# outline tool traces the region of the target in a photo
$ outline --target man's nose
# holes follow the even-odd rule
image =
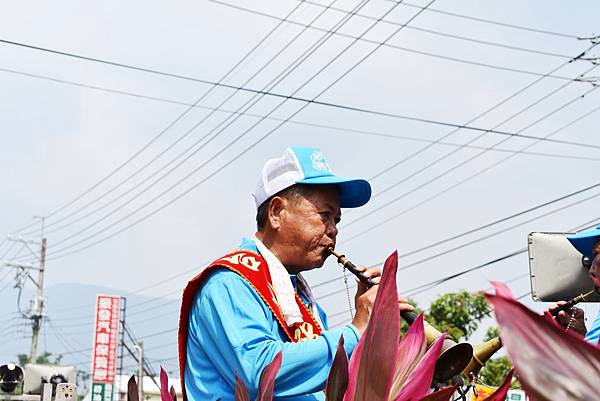
[[[327,226],[327,228],[326,232],[327,236],[333,239],[335,239],[338,233],[338,230],[336,225],[334,222],[330,222]]]

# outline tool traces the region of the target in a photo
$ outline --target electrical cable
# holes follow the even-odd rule
[[[49,232],[56,232],[72,225],[84,219],[109,206],[118,200],[127,195],[158,174],[163,173],[160,177],[124,204],[118,207],[115,211],[125,206],[147,191],[157,183],[169,175],[202,149],[225,129],[222,129],[206,142],[192,152],[172,168],[165,172],[168,167],[198,145],[223,124],[227,122],[234,115],[232,114],[216,127],[208,132],[179,154],[142,181],[122,194],[82,216]],[[212,111],[189,129],[172,144],[163,151],[108,191],[99,196],[60,219],[50,225],[54,225],[74,215],[100,200],[137,175],[201,125],[206,121],[222,106],[238,93],[237,89],[226,98]],[[264,88],[273,88],[298,67],[323,44],[316,41],[317,46],[308,50],[289,65],[275,78],[268,83]],[[246,80],[241,86],[247,85],[256,77],[268,67],[304,33],[306,28],[296,34],[293,38]],[[111,215],[110,213],[82,230],[76,232],[73,236],[77,235]],[[326,11],[326,9],[313,18],[312,23],[319,19]],[[244,114],[237,113],[236,117],[224,128],[229,126]],[[342,22],[345,23],[351,18],[352,14],[348,12],[348,19]],[[254,98],[246,102],[248,105]],[[331,4],[333,4],[338,0],[334,0]],[[57,243],[70,238],[68,237]]]
[[[86,247],[83,247],[78,250],[78,251],[94,245],[99,242],[97,240],[95,243],[87,245]],[[264,139],[267,136],[275,130],[271,130],[268,134],[262,137],[259,141]],[[144,216],[142,219],[146,218],[153,214],[154,214],[159,210],[156,210],[149,215]],[[73,253],[73,251],[60,255],[59,257],[62,257],[67,255]],[[252,145],[244,151],[245,152],[253,147],[256,143],[253,145]],[[101,241],[108,239],[110,236],[106,236],[108,237],[104,237]],[[119,231],[117,232],[110,235],[113,236],[118,234],[120,232]],[[227,163],[226,163],[225,167],[233,162],[231,161]],[[129,226],[121,230],[120,229],[121,232],[131,226],[130,224]],[[211,175],[201,182],[201,183],[205,181],[207,179],[211,177]],[[212,175],[216,174],[216,172],[215,171]],[[172,201],[168,203],[172,203],[174,200],[172,200]],[[162,206],[165,207],[169,204],[165,205]],[[181,197],[182,196],[181,194],[178,198]],[[135,224],[136,224],[136,222],[132,223]],[[562,141],[560,142],[564,142],[566,141]],[[274,128],[277,129],[278,127]],[[239,157],[239,156],[240,155],[236,156]],[[177,198],[176,198],[175,200],[177,200]],[[593,144],[592,147],[594,146]],[[200,184],[195,184],[198,185]],[[139,219],[138,222],[140,221]]]
[[[402,271],[415,266],[432,260],[439,257],[477,243],[484,239],[490,238],[541,218],[580,204],[600,196],[600,192],[580,200],[545,213],[525,221],[478,238],[467,242],[449,249],[416,261],[410,264],[398,268],[398,271]],[[342,288],[330,292],[317,298],[318,300],[338,294],[344,291],[346,289]],[[434,282],[423,285],[423,287],[432,288],[438,285]],[[378,262],[369,267],[381,266],[384,262]],[[416,294],[401,292],[408,297]],[[421,287],[417,287],[406,291],[409,291],[421,289]],[[515,256],[520,253],[510,254],[510,257]]]
[[[387,216],[385,220],[381,221],[377,225],[372,225],[347,239],[346,243],[373,230],[385,224],[390,222],[406,213],[415,209],[432,200],[433,200],[446,193],[492,169],[510,159],[519,153],[515,153],[503,158],[484,168],[464,178],[450,186],[405,209],[391,216]],[[547,138],[567,128],[591,114],[591,112],[588,112],[553,131],[546,135]],[[528,149],[538,143],[533,141],[532,143],[522,148],[524,150]],[[442,173],[427,182],[431,182],[435,180],[444,173]],[[590,90],[596,90],[598,87],[594,87]],[[594,112],[598,110],[598,108],[593,110]],[[403,197],[406,195],[400,195]],[[418,186],[415,190],[419,188]]]
[[[561,142],[563,142],[562,140]]]
[[[519,25],[513,24],[487,19],[446,11],[434,8],[428,8],[428,12],[436,13],[479,22],[501,26],[526,31],[571,39],[583,39],[580,35],[567,34],[553,31],[545,30]],[[423,7],[419,5],[403,2],[402,4],[407,7],[411,7],[419,9]],[[387,0],[395,3],[398,0]]]
[[[272,34],[284,23],[286,18],[292,15],[302,4],[300,1],[288,14],[283,21],[278,24],[272,29],[254,46],[230,69],[215,83],[190,106],[174,120],[124,162],[111,172],[68,203],[49,213],[46,217],[50,217],[58,213],[71,205],[107,180],[119,171],[147,149],[150,145],[156,141],[185,116],[198,104],[226,79],[242,64],[261,46],[265,43]],[[15,45],[32,49],[54,53],[62,55],[68,55],[72,57],[75,55],[64,52],[54,51],[11,41],[0,40],[2,43]],[[103,63],[122,67],[125,65],[103,61]],[[81,57],[78,57],[90,61],[100,61],[97,59]],[[27,228],[31,227],[28,224]]]
[[[213,173],[199,183],[195,184],[192,188],[187,190],[184,194],[178,196],[176,199],[169,202],[160,208],[165,207],[201,184],[212,176],[221,171],[242,155],[249,151],[261,141],[270,135],[283,125],[283,123],[281,123],[260,138],[228,162],[218,170]],[[313,101],[328,90],[353,70],[377,50],[382,46],[379,46],[374,48],[352,66],[343,74],[331,83],[316,96],[314,97]],[[347,46],[330,61],[315,74],[302,86],[295,91],[294,94],[330,65],[346,51],[358,41],[355,41]],[[220,150],[213,158],[221,154],[262,121],[262,120],[254,124]],[[92,237],[91,236],[54,252],[58,253],[66,249],[71,248]],[[181,180],[178,181],[175,185],[177,185],[208,163],[208,161],[194,170]],[[287,119],[291,119],[309,105],[311,103],[303,103],[305,104]],[[172,189],[175,186],[172,186],[165,191],[164,191],[158,196],[154,198],[149,202],[142,206],[142,208]],[[271,110],[270,114],[275,111],[289,99],[284,99],[281,103]],[[400,27],[386,39],[386,41],[390,39],[403,28]],[[363,35],[370,31],[376,24],[373,24],[363,32]],[[135,213],[135,211],[119,220],[116,224]],[[416,13],[407,23],[408,24],[420,13]],[[393,7],[384,14],[384,16],[390,13],[395,8]],[[159,209],[158,209],[150,214],[155,214]],[[58,257],[64,257],[66,254],[63,254]],[[106,231],[110,226],[109,227],[102,230],[102,231]],[[71,251],[66,253],[70,254],[74,252]],[[92,244],[85,247],[93,246]],[[98,233],[93,234],[98,236]],[[112,236],[116,235],[114,232]],[[83,246],[80,250],[84,249]],[[138,224],[134,222],[133,224]],[[435,0],[430,1],[434,2]]]
[[[305,126],[369,136],[417,142],[432,143],[439,145],[454,147],[460,147],[468,149],[488,150],[498,152],[512,153],[517,152],[510,149],[501,149],[483,146],[467,145],[458,143],[415,137],[391,134],[382,132],[362,130],[308,122],[295,120],[290,120],[286,123]],[[0,67],[0,72],[4,72],[21,75],[32,78],[52,81],[57,83],[69,85],[126,96],[130,96],[149,100],[185,106],[192,106],[193,103],[169,99],[130,92],[72,81],[64,80],[46,76],[8,69]],[[600,161],[600,158],[542,152],[521,152],[522,154],[527,155],[565,159],[596,161]],[[215,110],[221,112],[231,114],[238,114],[236,111],[220,108],[198,105],[194,107],[211,111]],[[251,113],[243,113],[244,117],[261,118],[265,116]],[[266,117],[267,120],[283,122],[284,118],[270,117]],[[29,235],[32,233],[28,232],[24,235]]]
[[[429,33],[438,36],[456,39],[490,46],[504,48],[529,53],[564,58],[570,59],[571,56],[563,54],[516,46],[509,45],[501,43],[477,39],[471,37],[453,34],[415,26],[407,26],[406,29]],[[305,3],[319,7],[324,7],[324,5],[315,1],[304,0]],[[357,13],[356,15],[363,18],[372,20],[376,18],[366,14]],[[383,19],[382,22],[386,24],[395,25],[401,24],[399,22]],[[331,7],[332,10],[342,12],[346,12],[347,10],[335,7]]]
[[[542,73],[515,68],[486,63],[455,57],[443,55],[386,43],[382,46],[415,54],[461,63],[505,71],[535,76],[543,76]],[[250,13],[277,20],[281,20],[281,18],[270,14],[261,12],[235,5],[219,0],[208,0],[208,1],[239,10]],[[306,24],[288,19],[286,22],[293,25],[308,27]],[[556,75],[548,75],[545,77],[562,80],[570,80],[570,78]],[[337,32],[337,36],[353,39],[358,39],[353,35]],[[379,43],[378,41],[362,38],[360,40],[366,43],[375,44]],[[329,32],[328,29],[311,26],[311,29],[324,32]]]
[[[225,84],[219,84],[215,82],[186,77],[178,76],[184,79],[201,82],[210,85],[214,85],[234,90],[237,89],[247,92],[268,95],[272,96],[320,106],[336,108],[368,114],[400,119],[437,125],[476,131],[488,131],[496,134],[513,136],[522,138],[537,139],[534,137],[523,135],[516,135],[509,132],[485,130],[485,128],[430,119],[392,113],[345,105],[329,102],[321,101],[272,92],[267,92],[254,89]],[[10,44],[53,53],[85,60],[109,64],[114,66],[132,69],[137,69],[147,72],[157,72],[154,70],[147,69],[140,67],[135,67],[114,62],[51,49],[43,48],[31,45],[0,39],[0,43]],[[563,141],[551,140],[550,142],[589,147],[589,144],[575,143],[567,141]],[[174,74],[164,73],[168,75],[176,75]],[[567,80],[572,78],[563,77]]]
[[[491,130],[495,130],[508,122],[513,120],[525,112],[544,101],[568,86],[574,81],[563,84],[546,94],[524,108],[514,113],[510,116],[492,127]],[[387,187],[378,193],[376,197],[380,196],[396,186],[413,177],[432,166],[456,153],[461,148],[457,148],[439,158],[416,172],[397,182]],[[370,179],[375,179],[397,167],[425,151],[432,146],[427,146],[409,155],[378,172]],[[562,109],[558,108],[532,123],[517,131],[516,134],[520,134],[533,126],[549,117]],[[468,124],[487,114],[505,102],[502,101],[467,123]],[[487,134],[486,131],[467,141],[466,145],[470,145]],[[439,138],[443,140],[459,130],[455,129]],[[493,148],[507,141],[511,137],[508,137],[491,146]],[[599,66],[594,65],[579,76],[583,76]],[[564,108],[571,103],[581,99],[578,97],[565,105],[562,107]],[[560,65],[555,70],[562,68],[570,63],[569,62]],[[591,50],[596,45],[592,45],[587,51]],[[542,79],[533,82],[538,83]],[[484,150],[481,154],[486,153]],[[576,62],[576,59],[571,60]]]
[[[527,248],[525,247],[512,252],[504,256],[468,269],[463,270],[459,272],[431,282],[400,292],[408,297],[416,295],[438,286],[446,282],[454,279],[463,275],[486,267],[496,263],[527,252]],[[570,232],[578,230],[576,228],[572,228],[566,231]],[[594,227],[595,225],[594,224],[583,229]],[[591,221],[598,221],[599,218],[596,218]],[[587,226],[588,222],[585,223]]]

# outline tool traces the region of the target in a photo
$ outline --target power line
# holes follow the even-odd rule
[[[54,259],[58,257],[63,257],[71,254],[88,248],[113,237],[144,220],[150,217],[171,204],[182,197],[201,184],[211,178],[223,169],[232,163],[238,158],[251,149],[277,129],[281,126],[281,124],[276,127],[258,140],[258,141],[249,146],[235,157],[223,165],[220,170],[215,171],[207,177],[186,191],[170,201],[160,207],[160,208],[153,211],[125,227],[120,230],[105,237],[91,244],[82,247],[74,251],[67,252],[54,257]],[[544,140],[554,142],[559,142],[564,143],[568,142],[572,144],[574,142],[567,141],[551,140],[548,138],[541,138],[533,136],[533,138],[537,138],[539,140]],[[119,221],[121,221],[135,213],[153,201],[152,199],[150,202],[148,202],[140,208],[126,216]],[[515,136],[524,137],[530,137],[526,135],[519,134]],[[109,226],[102,230],[105,231],[112,227]],[[188,175],[189,176],[203,166],[200,167]],[[596,145],[590,145],[587,147],[596,147]],[[237,137],[234,141],[238,140],[241,137]],[[76,245],[71,244],[69,248]],[[232,144],[230,143],[226,146],[228,147]],[[79,243],[87,240],[86,238]],[[67,248],[59,250],[63,251]],[[514,136],[514,134],[508,134]],[[163,194],[167,192],[165,191]],[[159,197],[163,195],[161,194]],[[181,182],[182,180],[178,181]],[[166,190],[169,191],[170,189]]]
[[[405,258],[432,248],[477,232],[523,215],[550,205],[584,193],[588,191],[599,187],[600,183],[591,185],[553,199],[515,213],[490,222],[477,227],[452,236],[439,241],[434,242],[408,252],[403,252],[398,258]]]
[[[124,204],[112,211],[116,211],[143,194],[162,179],[169,175],[203,148],[240,117],[244,113],[233,113],[237,116],[210,139],[186,156],[185,155],[231,118],[233,114],[226,118],[223,122],[203,136],[194,143],[142,181],[124,193],[84,215],[71,222],[61,226],[49,232],[53,232],[63,229],[109,206],[116,201],[130,193],[159,173],[163,173],[160,177]],[[81,211],[100,200],[137,175],[169,150],[214,114],[217,109],[229,101],[239,90],[235,90],[213,110],[187,131],[170,146],[136,171],[108,191],[52,224],[53,225]],[[263,88],[273,88],[305,61],[324,43],[319,40],[312,47],[295,60],[276,77],[267,84]],[[274,55],[258,70],[244,82],[241,86],[247,85],[297,40],[306,30],[306,28],[294,36],[285,46]],[[340,27],[350,20],[353,14],[349,12],[340,23]],[[184,156],[186,157],[172,168],[165,172],[166,168]],[[310,22],[314,22],[325,13],[325,9]],[[91,227],[112,214],[110,213],[93,223]],[[75,236],[90,227],[89,226],[72,235]],[[253,98],[240,107],[238,111],[253,100]],[[362,7],[367,3],[363,3],[356,7]],[[65,241],[68,237],[58,242]],[[338,0],[334,0],[332,4]]]
[[[491,265],[518,255],[527,252],[527,248],[522,248],[512,252],[504,256],[471,268],[463,270],[459,272],[445,277],[441,279],[430,282],[413,288],[405,291],[400,292],[410,297],[421,293],[427,291],[444,283],[471,272],[482,269]],[[567,231],[573,231],[578,228],[574,228]],[[591,221],[596,221],[600,218],[596,218]],[[584,223],[587,225],[589,222]]]
[[[292,15],[302,4],[300,1],[288,14],[283,21],[278,24],[271,30],[254,46],[230,69],[220,78],[218,82],[213,84],[209,90],[205,92],[190,106],[182,113],[181,113],[168,125],[125,161],[107,175],[69,202],[50,213],[45,217],[50,217],[58,213],[71,205],[96,188],[115,174],[137,157],[191,111],[197,105],[205,98],[242,64],[282,25],[286,18]],[[15,42],[0,40],[3,43],[16,45],[32,49],[54,53],[66,56],[75,57],[74,54],[47,49]],[[77,56],[77,58],[98,62],[98,59],[88,58],[81,56]],[[103,63],[124,67],[124,65],[103,61]]]
[[[490,46],[504,48],[523,52],[570,59],[572,56],[557,53],[544,51],[505,44],[496,42],[477,39],[470,37],[448,33],[420,27],[414,26],[407,26],[406,29],[429,33],[434,35],[456,39]],[[314,1],[304,0],[306,4],[313,5],[319,7],[324,7],[324,5]],[[383,18],[382,22],[386,24],[394,25],[398,25],[401,23]],[[366,14],[357,13],[356,15],[363,18],[372,20],[376,18]],[[331,7],[332,10],[343,12],[347,12],[343,8]]]
[[[402,271],[423,263],[427,262],[439,257],[475,244],[485,239],[488,239],[544,217],[567,209],[600,196],[600,192],[569,204],[534,217],[522,222],[487,235],[479,237],[475,239],[454,247],[418,260],[407,265],[399,267],[397,271]],[[474,230],[469,230],[474,232],[479,230],[520,215],[539,208],[546,206],[546,204],[542,204],[527,210],[523,211],[480,227]],[[321,299],[332,296],[344,291],[346,289],[337,289],[319,297]],[[418,249],[399,256],[399,259],[416,253],[426,249],[426,247],[422,247]],[[430,245],[437,246],[435,244],[448,242],[452,239],[464,236],[467,233],[460,234]],[[579,194],[590,189],[600,186],[600,183],[593,186],[572,194]],[[547,205],[556,201],[565,199],[570,196],[558,198],[553,201],[548,202]],[[382,265],[383,260],[370,266],[371,267]],[[421,286],[407,291],[422,289]],[[425,287],[429,285],[437,286],[429,283],[422,286]],[[411,296],[415,294],[409,294],[406,296]],[[585,225],[590,224],[587,221]],[[599,220],[595,218],[593,221]]]
[[[304,126],[320,128],[368,136],[410,141],[429,143],[446,146],[480,150],[487,149],[491,151],[510,153],[514,153],[518,152],[510,149],[500,149],[489,147],[463,144],[423,138],[392,134],[370,130],[364,130],[296,120],[288,120],[287,124],[294,124]],[[21,71],[3,68],[0,67],[0,71],[8,73],[17,74],[32,78],[53,81],[57,83],[76,86],[94,90],[107,92],[119,95],[130,96],[147,100],[185,106],[192,106],[192,103],[126,91],[61,79],[37,74],[33,74]],[[538,152],[521,152],[522,154],[536,156],[572,159],[596,161],[600,161],[600,158],[587,157],[574,155],[565,155],[556,153]],[[259,118],[265,117],[264,115],[251,113],[240,113],[233,110],[215,107],[196,105],[196,108],[212,111],[217,111],[230,114],[241,114],[246,117]],[[282,122],[286,119],[270,116],[265,119]],[[24,235],[31,235],[29,232]]]
[[[513,114],[491,128],[491,132],[517,117],[523,113],[536,105],[552,96],[556,93],[569,85],[571,82],[563,84],[548,93],[526,107]],[[475,121],[495,110],[502,105],[524,91],[530,88],[541,81],[543,77],[533,81],[521,89],[467,122],[466,124],[470,124]],[[377,178],[427,150],[431,146],[427,146],[421,149],[383,169],[374,175],[371,179]],[[577,58],[573,58],[572,60],[561,64],[549,72],[549,74],[560,69],[577,60]],[[439,140],[447,138],[457,132],[459,127],[442,136]],[[484,131],[482,134],[467,142],[469,145],[488,133]],[[448,157],[455,152],[451,152],[433,162],[432,165]],[[405,179],[409,179],[428,168],[427,166]],[[594,70],[598,66],[593,66],[579,76],[582,76],[589,72]],[[520,134],[533,125],[529,125],[514,134]],[[387,192],[392,186],[390,186],[375,196],[379,196],[383,193]],[[594,48],[597,45],[591,45],[584,53]],[[495,147],[504,142],[504,140],[492,146]]]
[[[50,49],[17,42],[0,39],[0,43],[15,45],[46,52],[54,53],[65,56],[112,65],[118,67],[169,76],[216,86],[253,93],[266,95],[327,107],[337,108],[345,110],[394,118],[430,124],[477,131],[487,131],[493,134],[514,136],[529,139],[536,139],[536,137],[525,135],[516,135],[513,133],[494,130],[488,130],[484,128],[430,119],[373,110],[359,107],[345,105],[329,102],[319,101],[315,99],[310,99],[284,94],[231,85],[173,74],[145,68],[132,66],[116,62]],[[582,146],[589,147],[594,145],[565,141],[553,140],[548,140],[548,142],[558,143],[576,146]],[[545,78],[551,75],[541,75]],[[564,77],[562,77],[569,80],[572,78]]]
[[[412,210],[413,210],[451,190],[456,188],[462,184],[488,171],[518,154],[516,153],[503,158],[487,167],[480,170],[470,175],[449,187],[447,187],[441,191],[437,192],[433,195],[391,216],[387,216],[386,220],[382,221],[378,224],[369,227],[350,237],[345,241],[350,241],[371,231],[391,221]],[[591,112],[588,112],[546,135],[548,137],[561,131],[591,114]],[[538,142],[534,142],[526,146],[522,149],[527,149]],[[437,179],[441,175],[437,175],[433,180]],[[595,108],[593,112],[597,111],[600,108]],[[594,90],[598,88],[596,87],[591,89]]]
[[[471,20],[479,22],[501,26],[515,29],[544,34],[571,39],[584,39],[577,35],[561,33],[559,32],[534,28],[521,25],[506,23],[498,21],[471,16],[442,10],[435,8],[428,8],[429,12],[442,14],[459,18]],[[416,8],[423,8],[420,5],[403,2],[404,6]],[[387,0],[392,2],[396,2],[396,0]]]
[[[471,119],[465,124],[470,124],[476,121],[482,117],[490,113],[520,94],[540,82],[545,77],[540,77],[519,90],[483,112]],[[433,143],[416,151],[375,174],[371,179],[374,179],[390,171],[407,161],[412,159],[433,146]],[[562,68],[572,62],[579,59],[583,55],[596,46],[596,44],[593,44],[581,54],[551,70],[548,74],[550,74]],[[456,128],[438,139],[438,141],[444,140],[459,130],[461,128]],[[419,173],[429,166],[421,169],[407,178],[402,180],[395,185],[397,185]],[[524,110],[522,110],[501,123],[502,124],[520,114]],[[394,186],[389,186],[382,192],[386,192]],[[433,164],[437,163],[437,161],[441,160],[445,157],[440,158],[442,159],[437,159]],[[496,125],[494,129],[499,127],[501,125]],[[374,196],[377,197],[382,193],[379,193]],[[533,105],[529,105],[525,110],[526,110]],[[473,141],[468,142],[472,143]]]
[[[25,73],[18,71],[0,68],[0,71],[14,73],[41,79],[46,79],[60,83],[86,87],[90,89],[108,91],[113,93],[139,97],[151,100],[161,101],[191,106],[194,104],[175,101],[132,93],[95,86],[73,82],[71,81],[59,80],[49,77]],[[502,149],[498,149],[487,147],[474,146],[463,144],[457,144],[410,137],[401,137],[379,133],[350,129],[346,129],[338,127],[321,125],[322,127],[367,135],[380,136],[399,139],[419,141],[462,148],[470,148],[484,150],[491,150],[512,153],[516,151]],[[600,160],[600,159],[580,156],[574,156],[537,152],[521,152],[524,154],[561,158],[570,158],[584,160]],[[66,227],[90,215],[88,214],[72,222],[49,231],[51,233]],[[83,209],[85,205],[72,213],[48,225],[52,226]],[[198,107],[232,113],[236,112],[217,108],[205,107],[196,105],[193,107]],[[312,126],[320,126],[317,124],[296,121],[288,121],[291,123]],[[245,116],[259,117],[263,117],[259,115],[244,113]],[[278,121],[283,121],[283,119],[268,117],[268,119]],[[380,191],[376,196],[382,195]],[[115,187],[109,192],[117,188]]]
[[[259,139],[239,153],[218,170],[213,173],[176,198],[147,215],[141,218],[143,219],[147,218],[156,213],[163,208],[167,206],[183,196],[222,170],[251,149],[278,129],[285,123],[285,121],[269,131]],[[312,100],[313,101],[324,93],[348,74],[381,47],[381,45],[374,48],[341,75],[315,96]],[[355,40],[345,48],[328,63],[315,74],[303,85],[294,92],[294,94],[330,65],[346,51],[358,41]],[[214,157],[218,156],[240,139],[263,120],[260,120],[242,133],[220,150]],[[205,162],[174,185],[178,185],[209,162]],[[311,103],[307,102],[299,109],[287,118],[291,119]],[[159,196],[154,198],[149,202],[142,206],[142,208],[172,189],[175,186],[172,186],[166,190],[162,192]],[[386,39],[383,43],[390,39],[403,28],[401,26],[390,35]],[[270,114],[275,111],[289,99],[284,99],[281,103],[271,110]],[[363,32],[361,36],[370,31],[376,24],[376,22]],[[405,24],[409,23],[421,13],[419,12],[409,19],[410,20]],[[78,251],[94,245],[96,242],[81,248]],[[388,10],[384,16],[390,13],[397,5]],[[141,208],[124,217],[127,218]],[[56,252],[64,251],[67,247],[64,248]],[[111,234],[111,236],[117,235],[119,232]],[[70,248],[77,245],[77,244],[68,246]],[[131,225],[130,225],[120,231],[127,229]],[[77,241],[80,243],[87,239]],[[117,223],[125,219],[121,218]],[[104,237],[101,241],[109,238]],[[69,254],[73,253],[73,251],[66,253]],[[58,257],[66,256],[63,254]],[[430,1],[432,4],[435,0]],[[138,224],[135,221],[133,224]],[[101,231],[106,231],[106,228]]]
[[[455,62],[478,66],[510,72],[536,76],[542,76],[543,74],[536,72],[515,68],[480,62],[472,60],[468,60],[452,56],[448,56],[392,44],[387,43],[382,46],[402,51],[445,60]],[[281,18],[273,15],[224,2],[219,0],[208,0],[208,1],[249,13],[258,15],[272,19],[281,20]],[[294,25],[307,27],[310,25],[288,19],[287,23]],[[337,32],[337,36],[353,39],[357,39],[355,35]],[[549,75],[548,77],[561,80],[570,80],[570,78],[556,75]],[[376,44],[381,43],[371,39],[361,38],[360,40],[366,43]],[[311,26],[311,29],[324,32],[329,32],[329,29]]]

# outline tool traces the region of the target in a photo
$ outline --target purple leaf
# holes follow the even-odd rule
[[[394,401],[415,401],[426,395],[431,385],[437,360],[441,352],[442,346],[446,335],[445,333],[433,342],[431,346],[412,373],[410,375],[406,381],[406,383],[401,389],[397,396],[395,396]]]
[[[396,369],[392,386],[390,392],[390,398],[394,398],[400,390],[407,378],[415,368],[425,353],[427,342],[424,332],[424,325],[423,314],[421,313],[409,328],[408,331],[401,341],[399,347],[396,359]]]
[[[327,401],[342,401],[348,384],[348,360],[346,352],[344,348],[344,338],[342,334],[338,343],[337,351],[332,364],[327,380],[325,392]]]
[[[420,401],[449,401],[452,396],[455,392],[457,388],[458,387],[454,386],[452,387],[448,387],[435,392],[429,394],[419,400]]]
[[[168,382],[168,378],[167,374],[161,365],[160,372],[160,388],[161,400],[164,401],[173,401],[173,400],[169,391]]]
[[[488,397],[483,401],[505,401],[507,394],[509,390],[512,379],[513,373],[512,369],[507,375],[504,380],[500,387],[499,387]]]
[[[274,384],[276,375],[281,365],[282,355],[280,350],[270,364],[266,366],[261,374],[256,401],[273,401]]]
[[[235,376],[235,401],[249,401],[250,399],[250,395],[248,390],[246,386],[243,381],[239,377],[236,371]]]
[[[363,335],[364,341],[359,363],[354,394],[354,399],[363,401],[387,401],[389,392],[396,367],[396,357],[400,335],[400,321],[398,299],[396,283],[396,276],[398,259],[397,252],[393,252],[387,259],[384,265],[383,273],[377,295],[366,331]]]
[[[493,295],[485,294],[492,306],[500,329],[504,346],[519,376],[519,380],[530,397],[538,401],[563,400],[580,401],[598,399],[598,383],[600,383],[600,350],[580,339],[564,333],[564,329],[554,326],[543,317],[534,313],[516,301]]]
[[[170,389],[170,394],[173,400],[173,401],[177,401],[177,397],[176,392],[173,386],[171,384]]]

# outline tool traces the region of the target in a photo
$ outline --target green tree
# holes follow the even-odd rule
[[[40,355],[36,359],[36,364],[59,365],[63,357],[60,353],[52,358],[52,353],[46,351]],[[29,355],[25,354],[19,354],[17,356],[19,360],[20,365],[23,366],[27,363],[29,363]]]
[[[465,340],[469,338],[477,329],[481,320],[485,317],[489,317],[491,313],[491,309],[484,296],[478,293],[470,293],[466,291],[450,293],[441,296],[432,303],[425,317],[427,321],[441,331],[447,331],[449,336],[456,341]]]

